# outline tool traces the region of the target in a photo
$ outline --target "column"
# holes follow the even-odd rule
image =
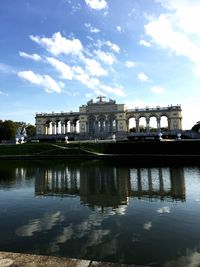
[[[52,124],[52,133],[53,135],[56,134],[56,123],[54,121]]]
[[[150,126],[149,128],[150,119],[148,118],[146,118],[146,132],[150,132]]]
[[[65,134],[68,133],[68,121],[65,121]]]
[[[61,134],[65,134],[65,123],[63,122],[61,122]]]
[[[157,118],[157,130],[160,131],[160,118]]]
[[[135,119],[136,123],[136,132],[139,132],[139,119]]]
[[[57,120],[56,125],[56,134],[60,133],[59,132],[59,122]]]
[[[70,133],[73,133],[73,130],[74,126],[72,121],[70,121]]]

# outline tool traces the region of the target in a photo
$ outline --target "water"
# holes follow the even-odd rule
[[[137,167],[132,164],[115,162],[91,161],[42,161],[10,162],[0,161],[0,251],[21,252],[77,258],[125,263],[140,264],[154,266],[199,266],[200,260],[200,166],[182,167]]]

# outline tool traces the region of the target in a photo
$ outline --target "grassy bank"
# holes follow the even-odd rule
[[[143,141],[145,142],[138,141],[134,142],[98,143],[71,143],[67,144],[63,143],[29,143],[14,145],[0,145],[0,156],[16,156],[14,155],[23,156],[33,156],[42,155],[47,156],[66,155],[70,156],[71,155],[91,155],[107,154],[134,155],[160,155],[200,155],[200,140],[189,140],[185,141],[163,141],[159,142],[151,141]]]

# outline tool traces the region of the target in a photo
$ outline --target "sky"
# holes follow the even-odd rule
[[[138,108],[174,105],[181,105],[183,118],[183,129],[190,129],[200,118],[199,110],[200,92],[200,0],[13,0],[0,0],[0,119],[5,120],[9,119],[34,124],[36,112],[63,112],[79,111],[79,106],[85,104],[91,99],[96,99],[100,94],[112,99],[120,104],[124,104],[131,109]]]

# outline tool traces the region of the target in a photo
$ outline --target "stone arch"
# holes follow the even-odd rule
[[[145,115],[141,114],[143,115],[139,115],[138,120],[138,128],[139,132],[146,132],[147,130],[147,121],[148,119]]]
[[[52,134],[52,120],[48,119],[45,123],[44,125],[45,131],[44,130],[45,134],[45,135],[49,135]]]
[[[164,113],[161,113],[159,117],[160,123],[159,121],[160,126],[160,130],[163,131],[168,131],[169,129],[169,118],[168,114]]]
[[[110,133],[115,132],[116,132],[117,128],[117,123],[116,116],[114,114],[110,114],[108,117],[108,130]]]
[[[65,131],[64,129],[64,135],[66,133],[70,133],[70,119],[69,118],[65,118],[64,121],[64,127]]]
[[[88,132],[91,134],[95,133],[95,127],[96,117],[94,115],[90,115],[88,118]]]
[[[154,132],[158,131],[158,116],[155,114],[150,114],[149,119],[149,130],[150,132]]]
[[[104,115],[99,115],[97,118],[98,125],[97,123],[98,127],[97,131],[101,133],[103,132],[107,132],[106,125],[106,116]]]
[[[136,132],[137,130],[137,117],[133,115],[129,116],[128,115],[127,122],[127,126],[128,132]]]
[[[79,118],[74,118],[71,122],[71,130],[74,134],[75,133],[79,132]]]

